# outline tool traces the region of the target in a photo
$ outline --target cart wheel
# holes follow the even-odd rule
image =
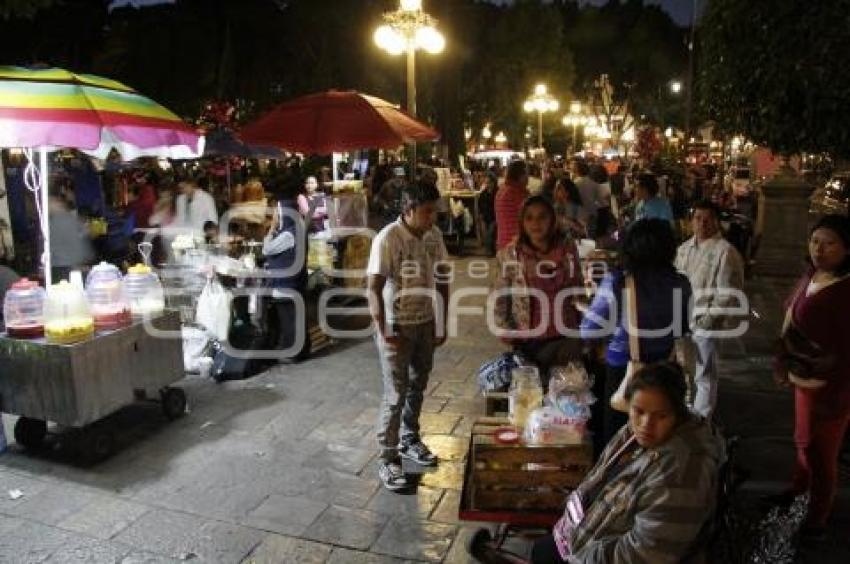
[[[14,435],[16,442],[26,448],[34,450],[42,446],[47,433],[47,425],[46,421],[24,417],[20,417],[15,424]]]
[[[493,539],[490,529],[484,528],[479,528],[467,541],[466,546],[468,554],[474,558],[479,559],[485,555],[487,546]]]
[[[187,399],[184,391],[179,388],[166,388],[161,394],[163,412],[169,420],[174,420],[184,415],[186,409]]]
[[[81,437],[81,455],[85,462],[92,464],[102,461],[111,455],[114,449],[114,436],[111,430],[104,425],[96,425],[85,428]]]

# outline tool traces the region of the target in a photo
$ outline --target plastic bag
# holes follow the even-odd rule
[[[502,391],[507,391],[510,386],[512,379],[512,369],[529,364],[521,355],[511,352],[504,352],[496,358],[488,361],[481,365],[478,371],[477,377],[479,385],[479,389],[483,392]]]
[[[196,310],[196,322],[205,328],[215,338],[220,341],[227,341],[230,324],[232,295],[214,278],[210,278],[199,297]]]
[[[546,404],[552,408],[556,408],[561,415],[573,421],[580,421],[585,424],[591,417],[590,406],[597,400],[590,389],[593,385],[593,377],[587,373],[583,364],[579,362],[573,362],[566,366],[555,367],[550,370],[551,376]]]
[[[593,377],[587,372],[582,362],[574,361],[565,366],[557,366],[550,369],[550,381],[549,386],[550,396],[554,397],[562,391],[576,391],[587,390],[592,388],[594,381]]]
[[[580,444],[584,441],[586,434],[586,420],[568,418],[556,408],[548,406],[536,409],[530,413],[525,426],[524,439],[527,444],[537,445],[558,444]]]
[[[202,371],[202,359],[206,357],[208,352],[210,342],[210,338],[206,331],[195,327],[185,326],[181,329],[183,345],[183,356],[184,368],[186,372],[194,373]]]

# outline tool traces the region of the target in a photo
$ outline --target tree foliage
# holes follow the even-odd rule
[[[741,2],[737,0],[711,0],[700,26],[699,98],[704,111],[728,134],[743,134],[755,142],[787,155],[805,152],[828,152],[843,158],[850,158],[850,77],[845,68],[846,53],[850,52],[850,0],[820,0],[816,2],[792,2],[785,0],[761,0],[757,2]]]
[[[196,119],[208,100],[226,100],[237,105],[247,117],[285,99],[332,88],[361,90],[403,105],[406,100],[405,58],[389,56],[374,45],[372,35],[384,12],[397,8],[398,0],[183,0],[140,8],[130,6],[110,10],[111,0],[0,0],[0,15],[8,15],[8,21],[0,20],[0,44],[6,64],[44,63],[119,79],[187,118]],[[593,79],[607,72],[619,92],[624,81],[635,83],[635,95],[658,92],[658,84],[682,73],[682,32],[660,8],[643,5],[640,0],[613,1],[604,7],[581,6],[574,0],[519,0],[503,5],[479,0],[426,0],[423,7],[438,19],[438,27],[448,38],[443,55],[417,54],[418,114],[438,127],[452,155],[464,150],[464,127],[479,132],[485,123],[492,122],[494,132],[504,130],[515,146],[522,146],[526,126],[537,121],[522,112],[522,104],[537,82],[545,82],[565,107],[573,97],[589,97]],[[546,116],[546,141],[568,136],[560,121],[561,113]],[[643,114],[650,105],[637,102],[635,111]]]
[[[0,0],[0,17],[7,19],[15,17],[24,18],[32,18],[40,11],[54,4],[55,0]]]
[[[566,44],[563,26],[557,7],[530,0],[519,0],[511,6],[500,7],[480,5],[477,34],[467,39],[468,45],[473,51],[464,73],[467,78],[463,92],[463,101],[468,114],[468,122],[477,132],[486,122],[492,122],[495,130],[504,130],[515,144],[523,141],[526,123],[532,119],[523,113],[522,102],[531,95],[536,83],[545,83],[552,94],[561,100],[563,106],[571,97],[574,78],[574,67],[572,54]],[[545,123],[559,127],[561,114],[549,114]]]
[[[684,124],[684,98],[671,95],[668,84],[674,79],[683,80],[687,66],[687,29],[680,27],[657,5],[644,5],[643,0],[610,0],[600,7],[588,6],[580,8],[573,2],[564,2],[562,8],[567,46],[574,54],[576,69],[576,89],[587,98],[593,95],[594,85],[600,74],[607,74],[618,96],[628,95],[629,106],[637,118],[644,116],[644,120],[661,125]]]

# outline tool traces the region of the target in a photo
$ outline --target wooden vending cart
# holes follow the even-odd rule
[[[478,559],[488,554],[499,553],[502,559],[516,555],[502,552],[503,543],[512,535],[535,529],[550,529],[561,516],[564,502],[570,491],[576,488],[593,465],[593,451],[591,443],[555,445],[527,445],[520,442],[504,442],[499,439],[498,432],[511,428],[508,419],[500,417],[484,417],[473,423],[469,452],[467,457],[458,518],[465,521],[491,522],[499,524],[494,533],[487,529],[482,529],[472,536],[468,544],[469,553]]]

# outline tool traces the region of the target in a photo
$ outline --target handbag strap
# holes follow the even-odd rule
[[[628,273],[625,278],[626,300],[627,328],[626,328],[629,339],[629,348],[631,361],[636,362],[640,362],[640,353],[638,329],[637,302],[637,295],[634,276]]]

